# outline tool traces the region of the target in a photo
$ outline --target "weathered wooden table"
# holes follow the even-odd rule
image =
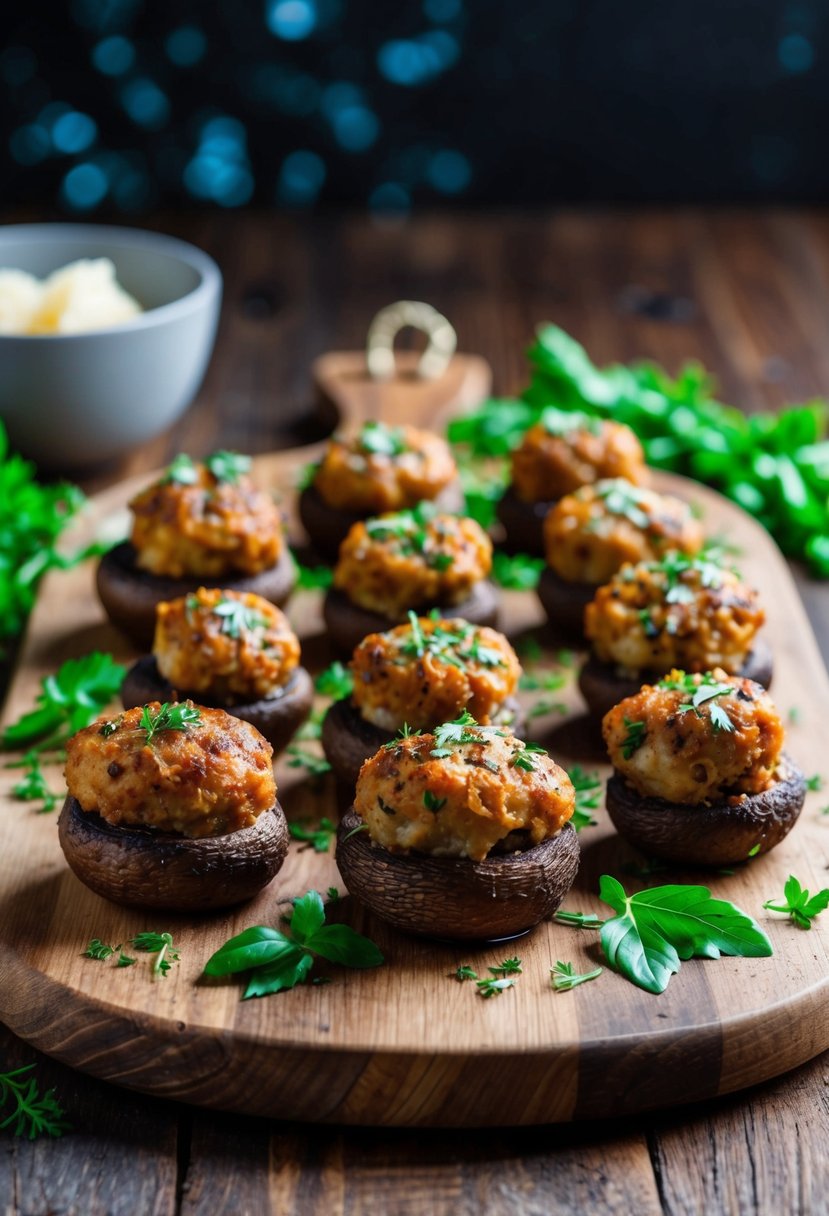
[[[696,357],[718,377],[722,399],[752,410],[829,394],[829,216],[792,213],[568,213],[551,216],[426,217],[404,225],[353,219],[298,220],[260,215],[158,217],[156,226],[192,240],[216,256],[225,275],[225,305],[215,357],[197,402],[176,430],[114,467],[80,480],[88,491],[161,464],[181,449],[199,455],[221,446],[260,452],[317,436],[307,367],[324,350],[359,348],[373,313],[395,298],[426,299],[448,315],[459,332],[462,350],[483,353],[494,367],[496,392],[515,392],[525,380],[523,350],[537,321],[555,320],[584,342],[598,362],[649,356],[675,371],[683,359]],[[0,1069],[37,1060],[40,1085],[55,1085],[75,1128],[63,1141],[0,1140],[0,1208],[4,1216],[172,1215],[421,1214],[691,1213],[817,1213],[829,1211],[829,1054],[768,1085],[713,1103],[623,1122],[502,1131],[420,1132],[298,1127],[192,1110],[105,1086],[39,1056],[0,1028]],[[829,588],[797,576],[825,658],[829,655]]]

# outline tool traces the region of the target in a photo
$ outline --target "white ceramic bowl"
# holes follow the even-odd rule
[[[202,381],[213,347],[220,306],[222,282],[219,268],[209,256],[189,243],[157,233],[116,227],[75,224],[0,225],[0,268],[23,269],[41,278],[79,258],[109,257],[114,263],[118,281],[147,311],[120,326],[72,335],[0,336],[0,416],[6,425],[12,446],[47,468],[75,468],[95,464],[129,451],[172,425],[190,404]]]

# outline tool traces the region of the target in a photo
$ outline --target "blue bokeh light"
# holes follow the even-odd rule
[[[207,49],[207,40],[203,31],[196,26],[182,26],[172,31],[165,40],[165,51],[169,59],[179,67],[192,67],[202,59]]]
[[[90,162],[84,162],[72,168],[64,177],[61,187],[61,195],[68,206],[75,210],[90,210],[102,202],[108,191],[109,185],[107,176],[99,166]]]
[[[75,154],[85,151],[95,142],[98,132],[97,124],[90,116],[79,111],[71,110],[57,119],[52,128],[52,139],[55,148],[59,153],[70,154]]]
[[[277,202],[285,206],[298,207],[308,206],[315,202],[324,183],[326,175],[326,167],[321,157],[311,150],[296,150],[287,156],[282,165],[276,187]]]
[[[318,16],[316,6],[313,0],[269,0],[266,7],[266,24],[271,33],[286,41],[302,41],[316,29]]]
[[[380,129],[380,123],[374,112],[362,105],[349,105],[338,110],[332,121],[333,130],[336,140],[346,151],[361,152],[371,147],[376,140]]]
[[[454,195],[463,192],[469,184],[471,177],[471,167],[467,157],[458,151],[444,148],[434,154],[427,172],[427,179],[434,189],[443,194]]]
[[[428,82],[456,61],[459,51],[457,40],[444,30],[434,30],[415,39],[401,39],[391,40],[383,44],[378,51],[377,63],[380,73],[391,83],[407,87],[416,87]]]
[[[183,178],[186,189],[195,197],[215,202],[223,207],[236,207],[248,203],[253,193],[255,182],[247,157],[246,132],[243,124],[231,116],[219,115],[208,120],[202,125],[198,149],[185,167]]]
[[[401,214],[406,212],[410,209],[411,199],[408,191],[401,184],[394,182],[387,182],[379,185],[371,192],[368,200],[370,209],[375,213],[386,214]]]
[[[778,59],[784,70],[793,75],[805,73],[812,68],[814,61],[814,50],[811,42],[801,33],[790,33],[781,39],[778,46]]]
[[[426,18],[431,21],[437,23],[449,22],[457,18],[462,13],[462,5],[461,0],[423,0],[423,11]]]
[[[107,76],[116,76],[124,74],[132,67],[135,59],[135,49],[132,43],[125,37],[118,35],[114,35],[101,41],[93,48],[91,56],[93,64],[98,71]]]
[[[170,113],[170,105],[166,95],[155,82],[148,77],[138,77],[125,83],[121,91],[121,102],[128,115],[137,125],[151,130],[160,128],[168,121]]]
[[[51,140],[47,128],[39,123],[30,123],[22,126],[12,133],[9,143],[10,152],[16,163],[25,166],[31,166],[39,163],[51,154]]]

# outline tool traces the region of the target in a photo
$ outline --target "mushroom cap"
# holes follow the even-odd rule
[[[582,640],[584,635],[583,621],[585,607],[595,597],[596,585],[584,582],[570,582],[563,579],[551,567],[546,566],[540,576],[537,592],[550,624],[556,632],[573,640]]]
[[[599,659],[591,654],[579,673],[578,685],[591,713],[600,719],[622,700],[637,693],[644,684],[653,683],[669,673],[645,671],[636,676],[619,675],[615,665]],[[773,671],[773,655],[770,647],[763,637],[758,637],[737,675],[754,681],[767,689],[771,686]]]
[[[331,562],[336,562],[340,545],[353,525],[376,513],[371,511],[357,512],[331,507],[312,483],[302,490],[298,498],[298,514],[315,551]],[[459,481],[454,480],[431,500],[439,510],[451,513],[462,512],[464,500]]]
[[[283,750],[299,726],[309,714],[314,696],[313,682],[305,667],[294,668],[287,683],[272,696],[248,703],[229,704],[198,694],[198,700],[209,707],[221,708],[233,716],[244,720],[255,726],[277,752]],[[154,655],[147,655],[139,659],[128,672],[122,685],[121,697],[125,710],[157,700],[162,702],[188,698],[188,691],[175,689],[160,673]]]
[[[256,575],[233,578],[173,578],[155,575],[139,568],[135,560],[136,552],[131,542],[125,541],[108,551],[102,558],[97,569],[96,584],[99,597],[110,621],[142,648],[149,649],[154,637],[157,604],[195,592],[201,587],[219,587],[225,590],[256,593],[279,607],[285,602],[293,589],[296,577],[293,563],[286,546],[273,567]]]
[[[493,940],[522,934],[553,913],[560,905],[574,881],[579,862],[579,846],[576,832],[568,822],[556,835],[522,851],[488,856],[478,863],[464,858],[434,857],[418,853],[396,854],[373,842],[361,826],[364,822],[351,808],[339,824],[336,860],[346,888],[382,919],[402,931],[420,936],[461,941]]]
[[[504,549],[509,552],[527,553],[538,556],[544,556],[543,523],[547,513],[554,504],[555,500],[527,502],[519,498],[514,488],[510,483],[496,506],[496,515],[504,529],[505,537]]]
[[[363,763],[394,738],[396,734],[367,721],[362,715],[351,696],[332,703],[323,719],[321,742],[325,754],[337,779],[353,791]],[[509,725],[510,732],[522,738],[526,724],[522,708],[516,698],[510,697],[504,701],[503,708],[514,715]]]
[[[607,811],[619,834],[646,854],[673,862],[716,867],[735,864],[774,848],[793,827],[803,806],[806,791],[805,776],[785,752],[778,767],[778,779],[764,791],[696,806],[683,805],[654,797],[644,797],[631,787],[616,770],[608,781],[606,799]]]
[[[406,622],[406,615],[396,618],[390,618],[354,604],[343,590],[331,587],[326,593],[323,603],[323,617],[335,652],[349,659],[359,643],[370,633],[382,632]],[[498,593],[493,584],[487,580],[482,580],[474,585],[468,598],[454,605],[412,605],[423,616],[435,607],[441,616],[448,619],[462,618],[470,623],[497,627]]]
[[[278,801],[272,809],[259,815],[252,826],[226,835],[193,839],[174,834],[155,832],[150,829],[114,827],[96,814],[85,812],[75,798],[68,795],[58,820],[59,840],[69,866],[87,887],[112,902],[126,906],[181,911],[197,911],[228,907],[250,899],[268,884],[281,867],[288,852],[289,836],[285,817]]]

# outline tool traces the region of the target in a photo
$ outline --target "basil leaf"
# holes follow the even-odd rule
[[[300,898],[294,901],[293,912],[290,923],[291,934],[300,945],[307,945],[309,940],[323,925],[325,921],[325,912],[322,898],[317,891],[311,890]]]
[[[305,941],[305,948],[330,961],[355,968],[364,968],[378,966],[384,962],[383,955],[374,943],[345,925],[325,925]]]
[[[601,944],[609,962],[624,976],[647,991],[657,993],[663,992],[682,961],[692,957],[717,958],[722,954],[743,957],[763,957],[771,955],[772,947],[766,936],[755,922],[731,903],[713,898],[709,889],[701,886],[671,884],[653,888],[628,896],[616,879],[604,874],[600,881],[600,898],[618,913],[601,927]]]
[[[243,999],[259,996],[264,996],[291,988],[304,981],[313,964],[313,957],[294,945],[288,954],[270,966],[260,968],[251,975],[243,995]]]
[[[262,926],[254,926],[227,941],[219,950],[214,953],[205,965],[204,973],[214,976],[222,976],[273,963],[287,952],[295,948],[295,944],[284,934],[277,930]]]

